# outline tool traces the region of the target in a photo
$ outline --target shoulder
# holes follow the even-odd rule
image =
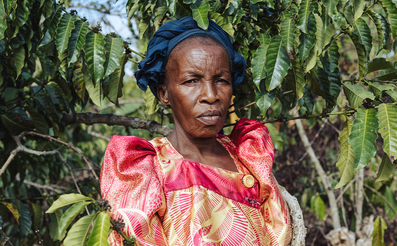
[[[262,143],[266,145],[267,145],[271,144],[273,148],[271,137],[268,130],[265,125],[259,122],[259,121],[248,119],[241,119],[237,123],[229,137],[233,143],[237,146],[238,146],[244,142],[252,140],[256,141],[260,141],[257,143]]]
[[[106,153],[116,157],[120,157],[126,154],[134,154],[134,157],[138,157],[148,155],[155,155],[155,151],[153,145],[149,141],[133,136],[126,136],[114,135],[111,139],[109,143],[107,148]]]

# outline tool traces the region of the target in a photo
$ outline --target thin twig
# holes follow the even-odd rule
[[[89,126],[87,129],[87,133],[95,137],[105,140],[109,142],[110,140],[110,138],[100,134],[96,132],[92,131],[92,126]]]
[[[364,186],[372,191],[381,197],[390,207],[397,216],[397,212],[396,210],[386,198],[375,189],[369,186],[364,183]]]
[[[318,137],[320,133],[323,129],[327,120],[325,120],[321,126],[319,130],[314,137],[310,143],[310,145],[313,145],[314,142]],[[292,163],[290,165],[298,164],[303,161],[303,160],[307,155],[308,153],[307,150],[299,160]]]
[[[15,157],[17,153],[21,151],[21,148],[18,146],[17,148],[12,151],[11,151],[10,155],[0,170],[0,176],[4,173],[8,166],[14,158]]]
[[[2,227],[0,227],[0,230],[4,237],[4,239],[2,243],[2,246],[4,246],[7,242],[12,246],[13,246],[13,245],[7,236],[4,232]]]
[[[40,230],[35,230],[36,235],[37,233],[38,239],[38,243],[42,246],[43,246],[43,240],[41,239]]]
[[[340,199],[342,199],[343,194],[347,191],[347,190],[353,183],[356,179],[356,177],[350,181],[345,187],[336,200],[337,203]]]
[[[248,104],[238,108],[235,110],[228,112],[228,114],[231,114],[236,112],[240,112],[240,111],[253,105],[257,103],[256,102],[252,102]]]
[[[46,135],[41,134],[36,132],[25,132],[25,135],[32,135],[41,137],[47,139],[51,141],[55,141],[69,148],[79,155],[86,163],[92,172],[96,180],[99,180],[98,176],[96,174],[91,165],[91,163],[97,166],[97,167],[101,167],[98,165],[90,160],[72,145],[70,144],[53,137]]]

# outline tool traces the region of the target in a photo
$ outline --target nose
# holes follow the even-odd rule
[[[206,82],[202,84],[201,89],[200,87],[201,93],[200,102],[203,103],[213,104],[219,101],[218,95],[217,88],[214,82],[210,81],[206,81]]]

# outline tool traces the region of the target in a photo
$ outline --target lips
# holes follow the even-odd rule
[[[222,114],[221,113],[219,110],[208,110],[204,112],[197,117],[198,120],[207,125],[216,125],[221,119]]]

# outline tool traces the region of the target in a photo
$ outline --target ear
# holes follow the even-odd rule
[[[164,85],[166,84],[159,84],[157,87],[157,95],[160,101],[163,105],[169,106],[170,104],[169,98],[169,94],[166,86]]]

